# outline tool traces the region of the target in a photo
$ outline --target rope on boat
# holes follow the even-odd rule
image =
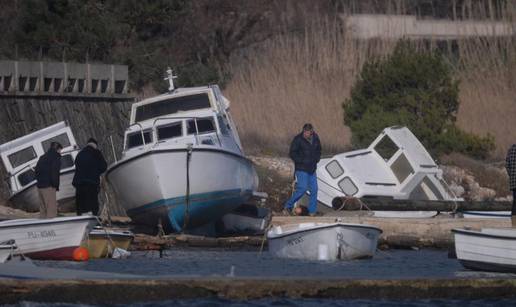
[[[190,164],[192,153],[192,144],[188,144],[186,160],[186,200],[182,231],[184,232],[184,231],[188,225],[189,220],[190,216],[189,208],[190,206]]]

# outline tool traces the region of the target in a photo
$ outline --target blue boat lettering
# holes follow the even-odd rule
[[[55,231],[53,230],[44,230],[42,231],[30,231],[26,234],[28,234],[28,238],[31,239],[50,238],[55,237],[57,236]]]

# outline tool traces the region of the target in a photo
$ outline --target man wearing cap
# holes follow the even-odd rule
[[[59,190],[60,181],[61,155],[62,145],[57,142],[51,142],[51,143],[46,153],[39,158],[35,168],[35,175],[37,183],[38,193],[40,197],[40,218],[53,218],[57,216],[57,204],[56,195]]]
[[[90,212],[94,215],[98,215],[99,206],[98,199],[98,194],[100,190],[100,175],[105,172],[107,168],[107,164],[102,154],[98,148],[98,143],[94,138],[90,138],[86,146],[80,151],[75,160],[75,174],[72,183],[76,190],[76,210],[78,215],[82,215],[82,213]]]
[[[295,203],[308,191],[310,192],[310,199],[308,209],[309,216],[315,216],[317,209],[317,193],[318,189],[317,184],[316,168],[321,156],[321,144],[318,135],[315,133],[312,125],[308,123],[303,126],[302,132],[294,137],[290,147],[289,155],[295,164],[295,171],[296,185],[295,190],[291,198],[285,203],[284,212],[288,214],[292,214],[292,209]]]

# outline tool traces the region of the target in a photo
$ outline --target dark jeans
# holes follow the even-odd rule
[[[83,215],[81,214],[91,211],[96,217],[98,214],[99,207],[98,196],[99,190],[100,190],[98,185],[88,184],[81,185],[76,185],[76,207],[77,215]]]
[[[513,192],[513,201],[511,213],[512,216],[516,216],[516,189],[514,189]]]

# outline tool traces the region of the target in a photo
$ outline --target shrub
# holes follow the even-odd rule
[[[455,126],[457,110],[459,106],[458,95],[460,82],[452,77],[452,70],[438,52],[418,51],[407,41],[400,41],[391,55],[383,59],[374,59],[364,64],[359,78],[351,90],[351,97],[343,103],[344,113],[344,122],[352,129],[352,146],[365,147],[386,127],[396,125],[407,126],[432,153],[438,155],[455,151],[476,157],[485,158],[494,147],[494,140],[492,136],[481,137],[466,133]]]

